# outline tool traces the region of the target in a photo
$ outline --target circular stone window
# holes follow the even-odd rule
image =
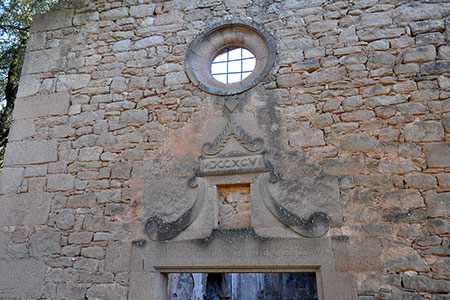
[[[192,82],[207,92],[218,95],[231,95],[241,93],[251,88],[261,81],[271,70],[275,61],[276,55],[276,45],[272,36],[261,26],[252,22],[242,21],[227,21],[216,25],[202,33],[190,44],[186,58],[186,70]]]

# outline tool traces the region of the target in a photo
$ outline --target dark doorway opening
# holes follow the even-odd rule
[[[168,300],[318,300],[316,273],[170,273],[168,276]]]

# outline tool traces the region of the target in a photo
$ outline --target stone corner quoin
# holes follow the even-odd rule
[[[310,268],[314,261],[321,268],[323,284],[319,284],[323,299],[421,299],[444,300],[450,292],[450,17],[450,2],[445,0],[413,1],[258,1],[254,0],[196,1],[93,1],[81,0],[62,5],[33,20],[0,181],[0,299],[163,299],[161,267],[213,267],[214,254],[228,250],[234,262],[222,257],[216,261],[231,269],[261,266]],[[276,62],[241,93],[228,96],[226,90],[211,94],[189,76],[195,66],[185,63],[190,43],[200,38],[215,24],[229,25],[236,20],[262,26],[276,42]],[[215,55],[214,41],[206,42],[197,58],[201,63]],[[225,33],[220,43],[234,45],[247,36]],[[171,260],[163,255],[181,247],[187,251]],[[163,242],[152,240],[151,232],[157,237],[176,237]],[[198,170],[202,161],[215,170]],[[245,239],[246,249],[235,249]],[[258,159],[258,169],[248,165]],[[200,70],[208,79],[210,70]]]

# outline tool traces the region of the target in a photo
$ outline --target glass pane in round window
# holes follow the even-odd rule
[[[254,71],[256,64],[256,59],[254,55],[248,50],[244,48],[228,48],[222,53],[216,56],[211,65],[211,74],[216,80],[225,84],[229,84],[236,83],[240,82],[250,75]]]

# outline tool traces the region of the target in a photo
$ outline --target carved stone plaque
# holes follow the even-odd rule
[[[225,174],[242,173],[261,172],[268,171],[268,168],[265,162],[264,158],[262,154],[256,154],[252,155],[240,155],[232,156],[210,157],[201,157],[199,165],[199,175],[214,175]]]

